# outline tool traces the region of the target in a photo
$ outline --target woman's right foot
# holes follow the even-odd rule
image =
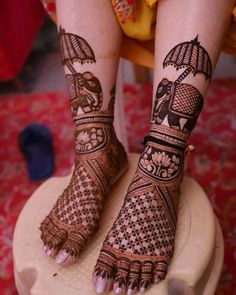
[[[84,117],[78,118],[76,123],[77,125],[75,133],[76,151],[76,162],[73,174],[70,182],[68,186],[59,198],[49,214],[43,221],[40,226],[41,234],[41,238],[44,244],[44,250],[48,256],[56,256],[56,262],[62,265],[70,264],[76,261],[82,249],[86,243],[94,233],[98,226],[103,206],[104,200],[108,193],[111,186],[122,174],[126,170],[128,162],[126,153],[122,145],[116,137],[113,125],[113,117],[105,112],[99,114],[96,112]]]

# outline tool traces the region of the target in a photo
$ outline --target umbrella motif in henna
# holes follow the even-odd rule
[[[161,125],[166,118],[169,126],[170,127],[185,133],[190,133],[196,123],[199,114],[203,106],[203,97],[195,86],[182,82],[191,72],[194,76],[198,74],[204,75],[206,80],[210,80],[212,73],[212,67],[209,55],[205,49],[201,46],[197,35],[194,40],[181,43],[175,46],[167,55],[164,60],[163,65],[164,68],[169,65],[174,66],[178,70],[186,68],[182,74],[173,82],[165,78],[159,83],[157,90],[154,104],[152,121],[156,124]]]
[[[61,51],[62,60],[62,64],[70,70],[71,74],[66,74],[66,79],[70,96],[71,107],[73,118],[77,115],[78,110],[81,109],[85,113],[87,113],[100,110],[102,104],[103,96],[101,86],[99,81],[91,72],[77,73],[73,65],[74,61],[82,64],[87,63],[95,63],[96,61],[94,53],[88,42],[81,37],[77,35],[71,33],[67,33],[61,26],[59,29],[59,39]]]
[[[173,65],[178,70],[182,68],[187,68],[179,77],[176,81],[178,83],[182,81],[188,74],[192,72],[194,76],[199,73],[204,75],[206,79],[211,79],[212,72],[212,68],[211,61],[209,55],[205,49],[201,46],[197,35],[195,39],[188,42],[184,42],[179,44],[172,49],[168,54],[165,59],[163,63],[163,67],[166,67],[168,65]]]
[[[85,40],[81,37],[71,33],[66,33],[64,29],[60,27],[59,30],[59,40],[63,65],[66,65],[72,73],[76,74],[76,72],[72,65],[74,61],[81,63],[81,64],[88,63],[94,63],[96,62],[94,53],[92,49],[86,40]]]

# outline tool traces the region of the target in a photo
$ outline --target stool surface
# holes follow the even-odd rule
[[[76,264],[67,268],[63,268],[57,265],[53,259],[45,255],[42,250],[42,244],[40,237],[39,225],[43,218],[47,215],[54,204],[58,196],[62,192],[69,182],[71,175],[64,177],[55,177],[48,180],[38,188],[26,204],[21,213],[18,219],[14,234],[13,249],[15,278],[17,287],[20,295],[26,295],[30,294],[39,295],[59,295],[63,294],[70,295],[92,295],[96,294],[92,287],[91,280],[92,272],[101,248],[102,243],[107,232],[111,226],[122,204],[127,188],[136,169],[138,159],[138,155],[129,155],[130,165],[128,170],[114,186],[106,203],[99,230],[89,242]],[[166,280],[148,290],[148,295],[169,294],[168,289],[171,283],[175,281],[183,282],[194,289],[198,284],[211,262],[216,246],[216,233],[215,218],[209,200],[199,185],[192,179],[185,177],[181,189],[181,197],[179,209],[175,251]],[[214,276],[217,282],[221,266],[218,265],[217,272]],[[222,264],[222,250],[221,252],[219,262],[218,264]],[[200,294],[194,292],[190,294]]]

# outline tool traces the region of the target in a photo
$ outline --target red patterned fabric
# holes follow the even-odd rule
[[[16,295],[17,291],[14,286],[12,257],[11,253],[13,229],[18,215],[25,202],[39,185],[39,182],[31,182],[28,177],[24,158],[18,149],[18,138],[20,133],[27,124],[36,123],[42,123],[49,127],[53,133],[56,168],[55,175],[64,175],[68,174],[73,163],[74,156],[73,139],[73,126],[69,110],[68,95],[64,93],[44,93],[22,96],[0,96],[0,124],[1,128],[0,137],[1,146],[0,151],[0,180],[1,184],[0,199],[0,289],[2,295]],[[236,79],[213,81],[202,113],[190,140],[196,147],[196,151],[188,157],[186,172],[191,175],[203,186],[212,202],[213,207],[220,221],[223,230],[225,241],[225,258],[224,267],[220,283],[216,295],[235,294],[236,286],[236,185],[235,177],[236,153]],[[141,152],[143,137],[147,135],[151,110],[152,85],[125,85],[125,102],[126,124],[128,132],[129,145],[132,152]]]
[[[16,77],[22,69],[25,62],[32,47],[36,35],[43,23],[45,18],[45,12],[41,3],[40,0],[1,0],[0,19],[0,65],[1,63],[0,72],[0,81],[5,81],[15,79]]]

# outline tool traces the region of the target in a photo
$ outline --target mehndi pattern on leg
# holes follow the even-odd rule
[[[108,193],[111,186],[126,168],[127,162],[126,154],[123,147],[116,137],[112,123],[114,118],[105,111],[100,114],[92,112],[88,118],[81,117],[77,117],[77,121],[78,125],[75,131],[75,137],[77,158],[75,168],[69,185],[58,199],[52,210],[42,223],[40,228],[42,232],[41,237],[44,243],[51,249],[58,249],[62,251],[66,251],[70,256],[77,257],[84,246],[95,231],[100,221],[104,200]]]
[[[102,75],[101,61],[98,57],[100,63],[97,67],[97,59],[94,50],[87,40],[81,36],[67,31],[59,25],[59,40],[61,52],[61,56],[70,98],[70,103],[72,116],[75,126],[75,141],[76,159],[75,166],[70,183],[58,199],[52,210],[41,224],[41,239],[43,240],[45,252],[50,256],[55,256],[57,253],[56,261],[64,265],[70,262],[74,262],[87,242],[98,227],[105,198],[108,194],[112,184],[118,179],[127,167],[127,158],[126,153],[122,145],[117,138],[115,132],[113,125],[113,120],[115,96],[115,82],[109,77],[107,85],[104,81],[102,85],[98,77]],[[119,56],[113,55],[105,66],[109,73],[113,75],[116,69],[111,68],[111,64],[115,66]],[[107,87],[105,94],[101,86]],[[119,38],[115,36],[114,40],[119,42]]]
[[[181,43],[175,46],[167,55],[163,63],[163,67],[170,65],[174,66],[177,70],[186,67],[183,73],[174,81],[165,78],[158,84],[154,99],[150,130],[150,134],[146,137],[144,150],[139,160],[137,169],[125,197],[123,205],[111,229],[105,239],[94,272],[95,290],[99,286],[100,290],[107,290],[107,278],[114,280],[113,287],[115,293],[132,295],[139,291],[143,293],[153,284],[165,279],[168,267],[174,252],[175,237],[180,190],[180,186],[183,176],[185,153],[188,137],[195,125],[203,105],[203,96],[195,86],[182,82],[190,73],[194,75],[199,74],[205,76],[206,80],[211,78],[211,62],[208,54],[196,37],[194,40]],[[95,284],[98,279],[100,284]],[[103,280],[100,279],[103,274]]]

